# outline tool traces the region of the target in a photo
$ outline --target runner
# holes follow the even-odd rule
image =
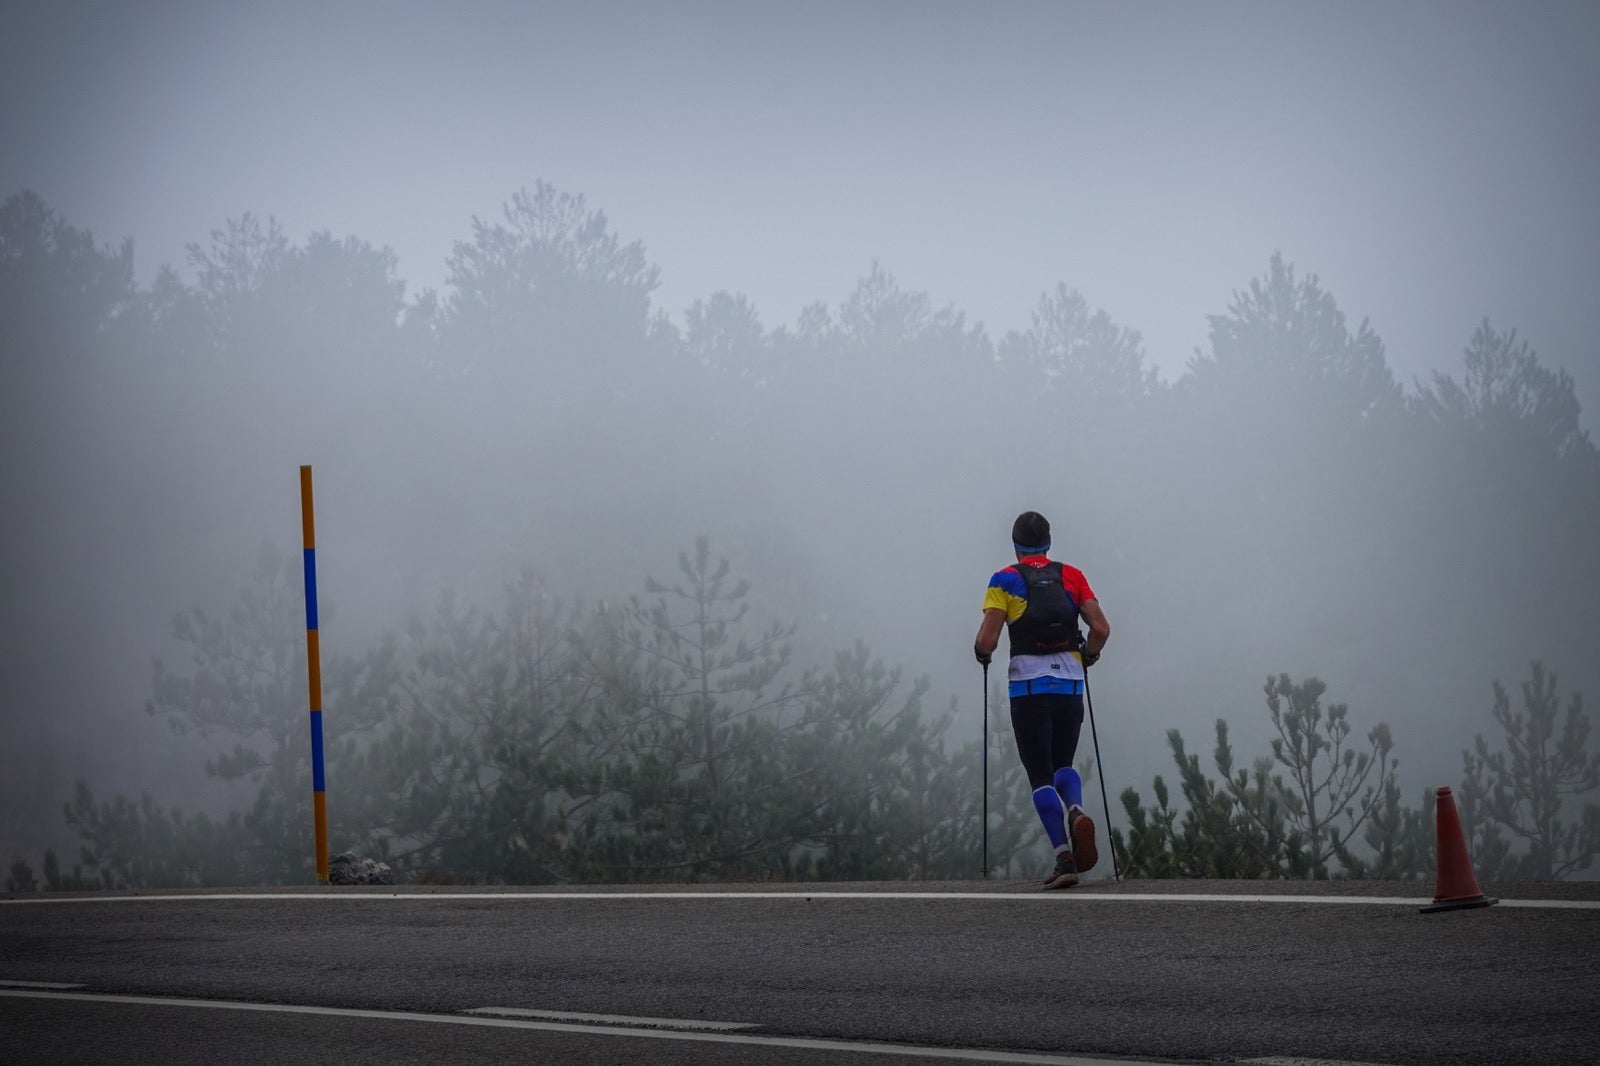
[[[1015,520],[1012,536],[1017,562],[992,575],[983,602],[983,618],[973,646],[978,663],[988,667],[1004,625],[1009,633],[1008,687],[1012,725],[1019,755],[1028,777],[1034,804],[1056,854],[1055,866],[1044,884],[1045,889],[1071,888],[1097,861],[1094,824],[1084,810],[1080,775],[1072,766],[1084,717],[1085,668],[1099,660],[1111,628],[1081,570],[1046,558],[1051,545],[1050,523],[1037,512],[1027,511]],[[1090,625],[1086,641],[1077,627],[1080,617]]]

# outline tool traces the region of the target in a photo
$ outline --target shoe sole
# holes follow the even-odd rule
[[[1054,877],[1044,885],[1044,890],[1054,890],[1075,887],[1081,882],[1077,874],[1065,874]]]
[[[1087,872],[1097,864],[1098,856],[1095,840],[1095,825],[1088,815],[1080,814],[1074,821],[1072,829],[1073,847],[1073,857],[1079,873]]]

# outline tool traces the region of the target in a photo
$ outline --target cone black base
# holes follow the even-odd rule
[[[1432,904],[1419,909],[1419,913],[1426,913],[1451,910],[1487,907],[1498,903],[1499,899],[1480,895],[1472,898],[1451,900],[1437,900]]]

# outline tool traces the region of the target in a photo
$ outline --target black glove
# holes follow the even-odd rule
[[[1080,650],[1079,654],[1083,665],[1086,668],[1093,665],[1099,661],[1100,657],[1100,653],[1089,653],[1086,648]]]
[[[974,648],[975,658],[980,665],[987,667],[991,664],[992,658],[992,654],[983,652]]]

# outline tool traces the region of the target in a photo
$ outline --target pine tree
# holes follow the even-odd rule
[[[1473,748],[1463,752],[1465,770],[1463,823],[1473,835],[1474,858],[1511,874],[1545,880],[1560,879],[1590,867],[1600,846],[1600,805],[1585,803],[1579,813],[1572,810],[1573,799],[1600,787],[1600,751],[1589,750],[1591,724],[1580,694],[1573,693],[1562,718],[1556,676],[1535,659],[1521,688],[1523,713],[1513,713],[1509,694],[1497,679],[1494,683],[1494,717],[1504,731],[1504,750],[1492,751],[1482,733],[1475,737]],[[1526,849],[1512,856],[1510,844],[1499,839],[1501,828]]]

